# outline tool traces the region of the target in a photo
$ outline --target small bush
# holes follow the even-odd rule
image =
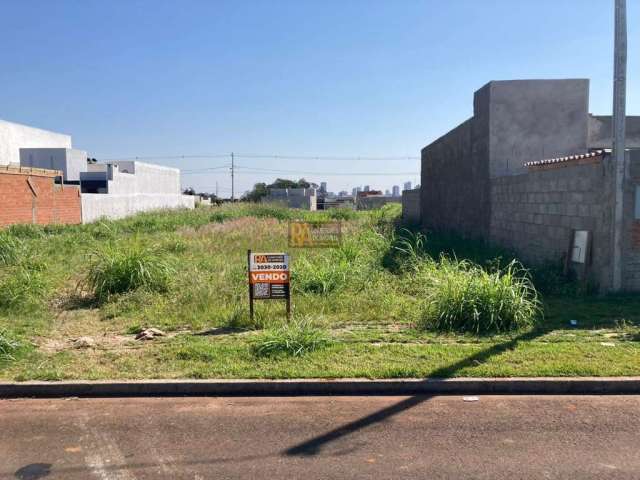
[[[289,208],[282,206],[277,205],[261,204],[249,205],[247,215],[259,218],[274,218],[280,220],[287,220],[292,218],[292,212]]]
[[[123,293],[143,288],[153,291],[163,292],[167,290],[171,278],[175,271],[170,262],[154,251],[139,247],[123,250],[112,246],[104,250],[96,252],[91,255],[89,271],[85,282],[99,300],[103,300],[113,294]]]
[[[326,331],[315,326],[309,320],[300,320],[285,324],[281,326],[266,330],[254,344],[253,348],[255,355],[263,357],[290,356],[300,356],[324,347],[331,343]]]
[[[334,220],[351,220],[355,219],[357,215],[355,211],[347,208],[332,208],[327,211],[328,217]]]
[[[19,239],[0,231],[0,266],[5,266],[17,264],[21,259],[24,247],[24,243]]]
[[[565,276],[563,262],[558,261],[539,265],[531,269],[531,273],[533,281],[539,291],[544,295],[553,295],[569,297],[577,297],[586,296],[594,293],[598,290],[595,285],[578,281],[575,272],[571,270]]]
[[[535,289],[528,275],[519,264],[513,262],[501,271],[489,272],[478,266],[464,261],[451,260],[443,258],[437,268],[431,268],[429,272],[431,285],[428,286],[426,302],[419,325],[423,328],[429,328],[441,331],[467,332],[477,334],[498,333],[519,330],[533,325],[541,312],[541,306]]]
[[[212,223],[222,223],[226,220],[230,218],[229,214],[225,212],[213,212],[209,217],[209,221]]]
[[[20,346],[20,342],[13,338],[13,337],[6,329],[0,328],[0,361],[5,360],[14,360],[13,353],[18,350]]]
[[[15,224],[10,226],[7,230],[8,233],[13,236],[19,238],[41,238],[45,236],[44,230],[42,226],[38,225],[28,224]]]
[[[171,253],[176,254],[185,253],[188,249],[188,245],[181,237],[175,237],[177,238],[172,238],[168,240],[161,246],[161,250]]]
[[[21,265],[20,267],[13,269],[0,278],[0,309],[8,311],[23,311],[28,310],[41,304],[47,287],[41,268],[35,268],[39,266],[34,264],[34,268],[29,268],[25,265]]]

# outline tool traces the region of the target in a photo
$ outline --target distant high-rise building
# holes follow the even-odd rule
[[[347,196],[348,194],[348,192],[344,190],[342,191],[340,191],[338,195],[342,197]]]
[[[404,183],[404,190],[411,190],[412,183],[410,182],[412,181],[409,181]]]
[[[320,193],[327,193],[327,182],[321,182],[320,185],[320,190],[319,188]]]
[[[357,187],[353,187],[352,191],[352,195],[353,197],[357,196],[357,193],[358,191]]]
[[[388,196],[392,195],[390,194],[390,190],[388,189],[385,190],[385,195]]]
[[[394,185],[392,188],[392,196],[395,197],[399,197],[400,195],[400,189],[398,185]]]
[[[368,192],[370,191],[370,187],[369,185],[365,185],[364,188],[364,192]]]
[[[362,191],[362,189],[359,185],[357,188],[356,186],[356,192],[358,193]]]

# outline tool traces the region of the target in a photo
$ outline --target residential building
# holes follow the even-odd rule
[[[187,208],[192,209],[195,205],[195,197],[191,195],[183,195],[181,191],[179,169],[135,161],[119,161],[115,162],[88,164],[86,171],[80,173],[80,186],[82,194],[83,222],[87,223],[103,217],[112,218],[121,218],[137,212],[161,209]]]
[[[72,140],[70,135],[63,134],[6,121],[0,119],[0,165],[20,165],[21,161],[20,154],[20,148],[36,148],[40,147],[70,149],[72,148]]]
[[[66,186],[75,185],[80,187],[82,214],[82,222],[87,223],[103,217],[115,219],[139,212],[157,209],[174,208],[194,208],[194,197],[182,195],[180,187],[180,173],[178,169],[138,162],[126,161],[103,163],[94,163],[87,158],[87,152],[72,148],[71,136],[45,131],[7,122],[0,122],[0,139],[7,137],[10,141],[10,148],[0,142],[1,151],[9,154],[10,160],[17,159],[21,167],[34,169],[45,169],[58,171],[61,175],[60,182]]]
[[[318,202],[317,191],[313,188],[271,188],[268,195],[262,199],[262,203],[275,203],[282,204],[290,208],[296,208],[305,210],[316,211]]]
[[[395,185],[392,188],[392,196],[397,197],[401,196],[400,195],[400,190],[399,186]]]

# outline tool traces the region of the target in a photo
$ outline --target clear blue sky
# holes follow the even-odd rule
[[[472,114],[472,92],[491,79],[584,77],[591,79],[591,112],[607,115],[611,111],[613,0],[472,0],[376,1],[328,0],[264,1],[2,0],[2,28],[0,32],[0,118],[73,134],[74,144],[100,159],[134,156],[161,156],[229,153],[340,156],[418,156],[421,148]],[[237,173],[237,191],[243,191],[257,181],[271,181],[277,176],[325,180],[334,192],[364,183],[384,189],[418,177],[403,172],[419,172],[419,161],[341,161],[238,159],[238,164],[251,167],[330,173],[389,172],[389,177]],[[628,114],[640,114],[640,0],[628,0],[629,32]],[[230,180],[227,171],[185,176],[183,184],[211,191],[218,180],[221,194],[229,193]],[[160,163],[191,169],[223,165],[228,159],[156,159]]]

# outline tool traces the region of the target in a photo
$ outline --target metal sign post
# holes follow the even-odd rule
[[[250,316],[253,321],[254,314],[254,300],[267,300],[271,299],[282,300],[286,300],[286,307],[287,317],[289,320],[291,311],[290,300],[290,280],[289,255],[286,253],[255,253],[248,249],[249,300],[250,304]]]

